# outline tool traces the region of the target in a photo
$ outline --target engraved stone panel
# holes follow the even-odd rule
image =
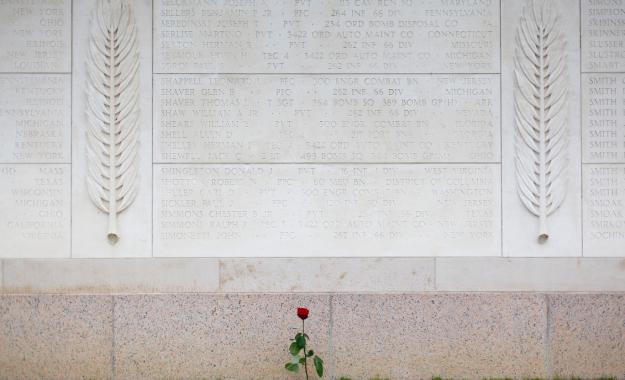
[[[156,165],[154,195],[154,256],[424,256],[499,255],[500,239],[500,168],[497,164],[481,165]]]
[[[613,165],[585,165],[583,170],[584,184],[584,256],[625,256],[625,164]]]
[[[0,237],[0,257],[70,257],[70,182],[70,165],[42,165],[24,164],[20,165],[0,164]]]
[[[625,74],[582,74],[582,124],[583,156],[584,162],[595,163],[625,163]]]
[[[214,257],[485,256],[534,257],[624,256],[623,188],[625,159],[625,0],[79,0],[0,0],[0,188],[2,256],[100,258],[202,256]]]
[[[96,45],[92,40],[91,21],[98,4],[96,0],[74,2],[73,14],[74,24],[73,107],[72,111],[73,127],[72,171],[73,220],[72,251],[73,257],[139,257],[151,255],[151,197],[152,191],[151,132],[151,66],[151,1],[129,1],[135,22],[138,53],[138,62],[131,59],[115,63],[114,75],[116,81],[114,107],[109,109],[106,103],[111,95],[99,97],[93,81],[101,80],[100,89],[112,88],[102,70],[112,63],[94,59]],[[105,156],[114,160],[106,163],[115,166],[115,175],[117,182],[112,186],[118,191],[116,200],[123,202],[119,197],[124,190],[137,189],[136,197],[132,205],[119,214],[115,213],[119,241],[110,240],[110,214],[95,206],[89,192],[95,192],[94,198],[102,196],[96,186],[88,186],[88,174],[108,183],[109,172],[95,165],[91,159],[93,154]],[[115,8],[112,19],[104,18],[101,22],[116,22],[115,16],[123,15],[121,22],[130,22],[126,16],[130,11],[126,8]],[[119,37],[117,48],[124,47],[118,59],[129,52],[133,45]],[[135,185],[121,188],[119,183],[128,180],[137,172]],[[114,151],[110,151],[110,141],[93,141],[103,137],[116,138]],[[103,131],[110,123],[114,124],[113,134]],[[132,138],[123,138],[133,131],[137,134]],[[125,176],[119,176],[126,168],[131,168]],[[98,125],[97,117],[107,119]],[[130,68],[126,66],[129,62],[138,64]],[[129,81],[129,77],[137,79],[139,83]],[[131,122],[136,122],[136,128],[131,128]],[[132,71],[134,76],[122,75]],[[103,158],[96,155],[96,161]],[[110,110],[116,115],[111,117]],[[104,175],[97,170],[104,170]]]
[[[502,7],[502,50],[502,117],[503,255],[527,257],[536,256],[578,256],[582,255],[581,242],[581,179],[579,89],[579,17],[577,3],[566,0],[551,1],[539,0],[503,0]],[[545,35],[536,25],[550,26],[554,16],[558,20],[552,33]],[[532,125],[534,135],[520,133],[519,126],[524,120]],[[546,212],[535,214],[528,206],[528,200],[543,206]],[[533,77],[541,80],[528,87],[522,78],[532,78],[533,73],[543,73]],[[531,56],[524,56],[532,49],[536,49],[537,53],[544,61],[532,61]],[[558,34],[565,42],[563,48],[555,48]],[[546,223],[548,239],[540,239]],[[536,186],[536,192],[527,192],[524,187]],[[533,6],[536,11],[527,13],[523,10]],[[524,97],[530,101],[518,103],[517,99]],[[549,136],[555,126],[559,126],[555,135]],[[557,101],[562,96],[566,96],[566,102]],[[519,149],[519,144],[530,150]],[[557,154],[557,162],[553,159]]]
[[[14,0],[0,2],[0,72],[69,72],[71,64],[71,0]]]
[[[499,78],[495,75],[315,75],[309,76],[271,75],[157,75],[154,82],[155,128],[155,161],[160,162],[454,162],[499,162]]]
[[[581,0],[581,11],[582,27],[581,31],[582,49],[582,70],[586,72],[612,72],[625,70],[625,0]]]
[[[156,0],[155,5],[155,25],[154,46],[156,63],[154,71],[165,73],[212,73],[219,72],[242,73],[260,72],[267,73],[326,72],[342,73],[409,72],[493,73],[499,71],[499,2],[491,0],[469,1],[427,0],[387,0],[379,1],[357,0],[290,0],[244,1],[214,0],[200,2]]]
[[[63,74],[56,75],[38,74],[33,75],[13,74],[0,74],[0,162],[7,163],[20,163],[35,162],[56,163],[69,162],[71,144],[70,140],[71,112],[70,106],[71,100],[70,76]]]

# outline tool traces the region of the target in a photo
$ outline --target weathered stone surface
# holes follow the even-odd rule
[[[0,296],[0,379],[67,379],[90,378],[99,379],[206,378],[289,379],[283,365],[290,358],[287,351],[288,339],[301,327],[294,308],[304,305],[312,310],[306,325],[317,353],[325,359],[327,378],[347,377],[358,379],[379,376],[400,379],[428,378],[439,375],[448,378],[482,379],[486,377],[511,377],[518,378],[563,376],[596,377],[604,375],[622,378],[625,374],[622,361],[625,339],[625,295],[621,293],[585,294],[557,293],[432,293],[331,294],[162,294],[95,296],[72,295]]]
[[[128,258],[124,259],[73,259],[51,260],[8,260],[4,262],[5,271],[4,292],[9,293],[146,293],[171,292],[212,292],[217,290],[219,285],[219,263],[217,259],[204,258],[176,259],[147,259]]]
[[[619,378],[625,378],[625,306],[625,294],[565,294],[549,295],[551,321],[549,334],[550,338],[552,372],[554,376],[574,376],[586,378],[594,378],[604,376],[610,376]]]
[[[0,379],[110,379],[112,375],[112,344],[113,340],[112,321],[112,296],[62,296],[58,295],[12,296],[0,296]]]
[[[571,291],[625,291],[625,259],[618,258],[484,258],[472,257],[474,258],[436,258],[436,290],[441,291],[556,291],[562,292]]]
[[[311,313],[306,325],[314,350],[323,358],[329,358],[328,343],[330,316],[328,295],[265,295],[147,295],[119,296],[115,298],[115,373],[117,378],[139,379],[158,378],[174,378],[279,379],[289,377],[283,365],[291,360],[288,351],[289,341],[301,327],[301,322],[296,315],[296,307],[308,307]]]
[[[264,258],[224,259],[220,260],[220,291],[227,292],[399,292],[434,290],[434,258]]]
[[[334,295],[332,302],[333,308],[332,347],[336,374],[359,379],[377,376],[394,379],[412,379],[439,376],[446,378],[478,378],[501,377],[525,378],[546,376],[545,350],[546,306],[545,297],[538,295],[506,294],[438,294],[426,294]]]

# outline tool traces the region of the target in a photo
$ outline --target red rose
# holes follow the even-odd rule
[[[303,320],[307,319],[309,315],[309,310],[306,308],[297,308],[297,316]]]

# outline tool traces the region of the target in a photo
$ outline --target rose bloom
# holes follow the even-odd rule
[[[297,308],[297,316],[303,320],[307,319],[309,315],[309,310],[306,308]]]

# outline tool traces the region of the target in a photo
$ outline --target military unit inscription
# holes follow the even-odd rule
[[[499,72],[499,0],[320,0],[231,0],[183,1],[155,0],[155,18],[154,53],[156,71],[167,73],[212,72],[261,73],[318,72],[352,73],[365,72],[424,72],[480,73]]]
[[[244,255],[251,249],[263,256],[292,256],[294,251],[304,255],[325,255],[328,251],[341,255],[375,256],[381,254],[411,256],[427,256],[437,252],[459,255],[470,255],[478,251],[485,255],[496,255],[499,248],[498,231],[500,227],[499,212],[500,205],[499,168],[495,165],[299,165],[218,165],[162,165],[155,172],[155,233],[158,256],[200,255],[204,252],[231,252],[235,255]],[[364,243],[354,252],[354,240]]]
[[[155,0],[147,3],[122,0],[0,0],[0,257],[243,256],[500,256],[521,245],[525,256],[624,256],[625,236],[625,0]],[[573,214],[582,231],[573,235],[561,219]],[[520,245],[518,229],[529,232]]]
[[[239,75],[158,75],[155,85],[155,159],[159,162],[474,162],[499,162],[499,81],[496,75],[436,75],[432,76],[396,75],[269,76]]]

